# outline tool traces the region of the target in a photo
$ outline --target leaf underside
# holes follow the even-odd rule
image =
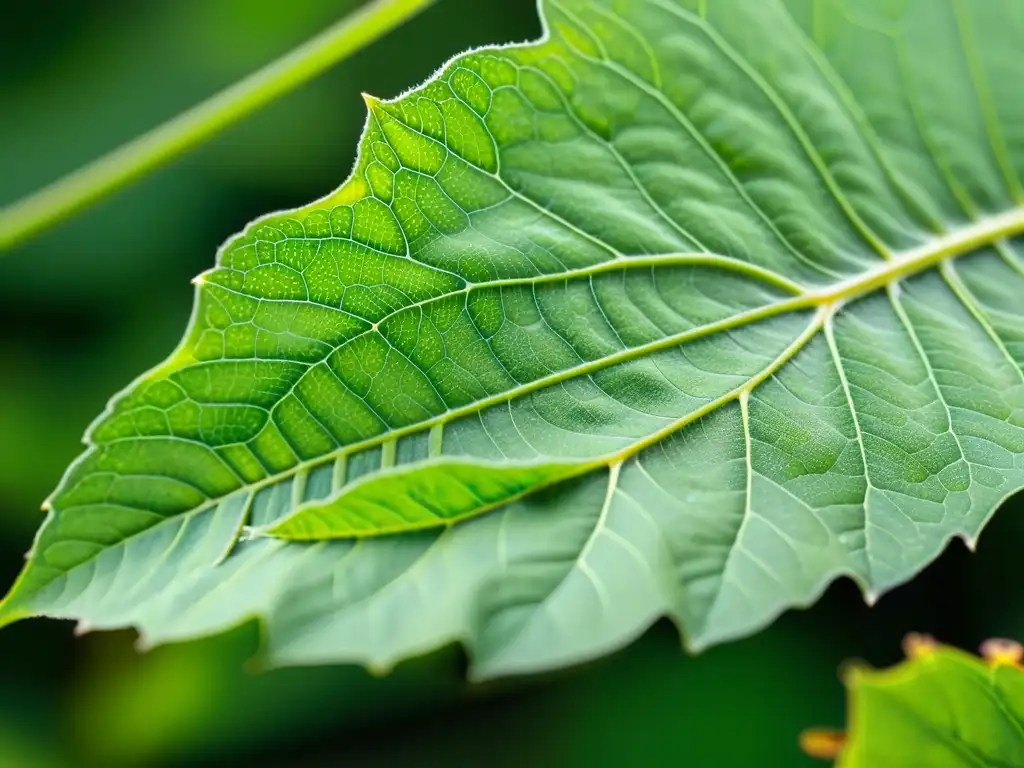
[[[871,598],[913,576],[956,535],[971,543],[1001,500],[1024,485],[1024,169],[1023,0],[819,0],[544,0],[541,42],[478,50],[453,59],[429,83],[390,103],[372,100],[354,174],[338,191],[303,209],[264,217],[220,249],[216,268],[200,276],[193,320],[178,351],[111,401],[57,492],[24,572],[0,610],[0,624],[34,614],[78,618],[84,627],[137,626],[149,643],[207,635],[254,616],[264,620],[273,664],[357,661],[380,667],[456,640],[467,645],[477,677],[537,670],[593,657],[627,642],[660,616],[669,615],[694,649],[755,631],[789,606],[809,604],[838,575],[852,576]]]
[[[1013,664],[987,663],[954,648],[939,646],[925,654],[883,672],[855,667],[847,676],[850,704],[849,740],[837,764],[841,768],[974,768],[985,767],[1008,768],[1024,765],[1024,670]]]

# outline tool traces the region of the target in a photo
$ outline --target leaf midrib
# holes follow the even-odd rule
[[[429,429],[558,383],[702,337],[788,312],[827,307],[834,313],[844,304],[969,252],[1024,231],[1024,205],[962,227],[917,248],[899,253],[890,261],[880,262],[876,268],[827,288],[808,290],[769,270],[729,257],[705,253],[628,257],[574,270],[526,278],[516,278],[470,283],[460,289],[407,306],[390,314],[373,324],[375,328],[399,312],[427,305],[478,289],[509,287],[561,282],[623,269],[666,267],[681,265],[714,266],[755,277],[795,293],[792,297],[614,353],[518,386],[422,421],[343,446],[319,457],[302,461],[285,471],[271,475],[247,486],[255,490],[350,454]]]

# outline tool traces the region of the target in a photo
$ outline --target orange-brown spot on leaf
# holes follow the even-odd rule
[[[1000,638],[991,638],[982,643],[980,650],[982,656],[992,667],[1002,665],[1024,667],[1024,647],[1018,642],[1013,640]]]
[[[827,760],[834,760],[838,758],[847,741],[846,734],[842,731],[832,729],[812,728],[804,731],[800,734],[799,741],[801,749],[810,757]]]
[[[928,655],[934,651],[938,644],[936,640],[930,635],[913,632],[906,635],[903,642],[903,649],[905,654],[908,659],[917,659]]]

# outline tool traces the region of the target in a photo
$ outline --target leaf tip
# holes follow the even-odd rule
[[[29,616],[25,612],[14,610],[9,607],[10,593],[2,600],[0,600],[0,628],[16,623]]]
[[[846,733],[834,729],[812,728],[802,731],[799,737],[800,747],[809,757],[826,760],[834,760],[838,758],[847,741]]]
[[[372,112],[379,107],[380,103],[381,103],[379,99],[366,92],[361,92],[361,96],[368,109]]]
[[[258,539],[273,539],[277,538],[288,539],[286,522],[287,517],[283,520],[259,526],[244,525],[241,529],[235,543],[236,546],[243,545]]]
[[[137,636],[133,646],[136,652],[140,654],[144,654],[153,650],[159,643],[157,639],[151,636],[144,630],[140,627],[137,627]]]
[[[381,678],[389,676],[393,670],[393,665],[385,662],[379,662],[371,661],[365,664],[365,668],[370,675],[375,678]]]

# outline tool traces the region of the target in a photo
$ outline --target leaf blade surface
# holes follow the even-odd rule
[[[1000,41],[1020,18],[973,4],[923,2],[838,5],[786,2],[543,2],[548,34],[538,43],[477,51],[452,60],[430,83],[390,103],[372,100],[354,175],[338,191],[306,208],[261,219],[220,250],[217,267],[200,278],[193,321],[177,353],[116,398],[90,431],[90,447],[58,488],[28,567],[0,612],[0,622],[32,613],[77,617],[90,626],[137,625],[151,642],[218,631],[254,614],[266,619],[271,656],[283,664],[355,659],[382,666],[453,640],[466,642],[480,676],[534,670],[594,656],[626,642],[659,616],[670,615],[695,649],[751,632],[791,605],[808,605],[837,575],[851,576],[872,597],[912,576],[956,535],[972,541],[1003,498],[1024,485],[1024,273],[1019,240],[1024,224],[1017,177],[1024,165],[1024,124],[995,83],[1023,65],[995,45],[977,49],[978,29]],[[260,535],[234,542],[244,523]],[[414,530],[466,518],[449,529]]]

